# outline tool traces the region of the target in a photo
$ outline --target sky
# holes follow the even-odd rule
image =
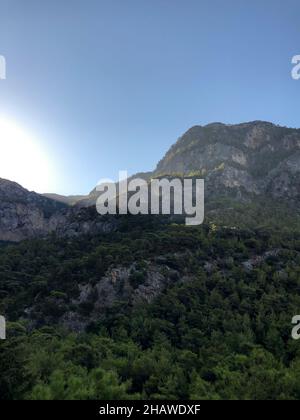
[[[291,79],[292,57],[300,53],[300,4],[299,0],[178,0],[25,0],[0,0],[0,54],[6,58],[6,80],[0,80],[0,114],[13,121],[34,137],[53,167],[43,185],[33,183],[23,186],[43,192],[55,192],[63,194],[87,194],[101,178],[117,179],[119,170],[127,170],[129,174],[152,170],[177,138],[193,125],[203,125],[213,122],[236,123],[255,120],[264,120],[291,127],[300,127],[300,81]],[[29,159],[30,168],[38,182],[40,166],[35,166],[36,159]],[[2,153],[8,140],[0,130],[0,145]],[[11,156],[7,156],[7,162],[13,166],[14,162]]]

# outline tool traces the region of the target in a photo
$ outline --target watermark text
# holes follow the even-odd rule
[[[184,215],[185,219],[186,225],[193,226],[202,224],[204,220],[204,180],[191,178],[172,178],[168,177],[160,178],[154,178],[147,181],[140,178],[135,178],[128,180],[127,171],[121,171],[119,174],[119,182],[117,183],[108,179],[104,179],[99,182],[96,189],[100,194],[97,200],[96,205],[98,213],[102,215],[109,214],[119,214],[123,215],[128,214],[136,215],[140,214],[145,215]]]
[[[2,316],[0,316],[0,340],[5,340],[6,338],[6,321],[4,317]]]
[[[292,319],[292,324],[295,325],[293,329],[292,330],[292,338],[295,340],[299,340],[300,338],[300,315],[295,315]]]
[[[0,55],[0,80],[5,80],[6,78],[6,60],[4,56]]]
[[[294,66],[292,70],[292,78],[295,80],[299,80],[300,78],[300,55],[295,55],[292,59],[292,64],[294,64]]]

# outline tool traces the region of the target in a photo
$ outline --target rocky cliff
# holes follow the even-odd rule
[[[217,123],[204,126],[196,126],[187,131],[171,148],[159,163],[154,173],[160,175],[177,173],[185,175],[195,175],[205,177],[208,195],[217,195],[221,193],[233,193],[237,196],[249,194],[260,196],[269,196],[273,198],[279,197],[298,200],[300,196],[299,174],[300,170],[300,130],[281,127],[265,122],[258,121],[236,125],[228,125]]]
[[[100,232],[105,232],[113,230],[116,222],[112,219],[106,218],[102,218],[97,214],[95,209],[84,209],[69,207],[64,204],[40,195],[36,193],[28,191],[16,183],[6,180],[0,178],[0,241],[11,241],[15,242],[34,237],[47,235],[54,232],[62,236],[75,236],[83,233]]]

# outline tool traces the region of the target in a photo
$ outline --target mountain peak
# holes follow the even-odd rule
[[[193,126],[170,148],[155,170],[155,174],[180,174],[185,175],[198,174],[205,177],[210,193],[231,192],[236,191],[239,195],[243,193],[260,194],[270,194],[274,196],[285,196],[291,198],[300,197],[300,191],[296,176],[300,171],[300,130],[280,126],[264,121],[252,121],[244,123],[231,125],[217,122],[202,126]]]

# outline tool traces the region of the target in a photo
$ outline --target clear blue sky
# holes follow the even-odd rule
[[[127,169],[130,173],[151,170],[171,145],[189,126],[217,121],[232,123],[261,119],[289,126],[300,127],[300,81],[295,81],[290,77],[292,56],[300,53],[300,0],[115,0],[0,0],[0,52],[7,60],[7,80],[0,85],[0,109],[31,129],[55,156],[61,181],[57,184],[56,193],[87,193],[101,177],[116,178],[119,169]]]

